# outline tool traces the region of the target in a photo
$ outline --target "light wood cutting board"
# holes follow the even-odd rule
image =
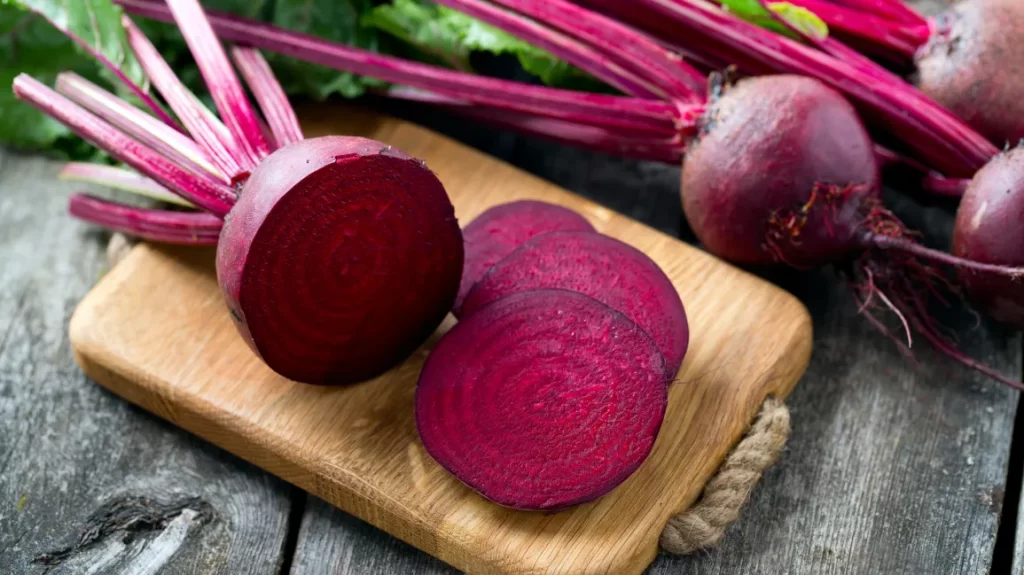
[[[598,501],[556,513],[512,511],[487,502],[446,473],[424,452],[416,433],[412,410],[416,377],[433,341],[453,322],[450,317],[429,342],[402,365],[375,380],[354,387],[328,388],[296,384],[271,373],[250,351],[235,331],[215,280],[212,249],[175,248],[141,245],[104,277],[79,305],[71,322],[70,336],[79,364],[90,377],[117,394],[471,574],[634,574],[642,572],[657,554],[658,536],[670,516],[692,505],[731,447],[742,437],[766,395],[786,396],[806,369],[811,349],[811,323],[805,308],[788,293],[681,242],[420,127],[361,111],[317,108],[304,114],[307,136],[349,132],[381,140],[426,161],[444,183],[464,224],[491,205],[529,197],[565,205],[585,215],[600,230],[647,252],[671,277],[684,301],[691,327],[691,346],[677,381],[672,387],[666,420],[651,457],[629,480]]]

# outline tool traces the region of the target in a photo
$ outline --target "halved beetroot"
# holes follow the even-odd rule
[[[574,291],[587,295],[622,313],[652,337],[665,357],[667,378],[673,378],[679,370],[688,346],[688,324],[682,301],[674,286],[658,265],[642,252],[618,240],[592,232],[560,231],[539,235],[525,243],[494,266],[477,283],[463,302],[463,317],[468,316],[490,303],[518,292],[540,288],[556,288]]]
[[[462,314],[462,304],[466,296],[478,280],[494,265],[525,242],[542,233],[563,230],[594,231],[593,227],[585,218],[573,211],[557,205],[533,200],[523,200],[499,205],[488,209],[471,222],[463,231],[465,258],[462,277],[453,312],[459,318]]]
[[[416,392],[415,407],[417,427],[427,452],[457,478],[493,502],[519,509],[557,509],[599,498],[630,476],[650,454],[664,417],[667,404],[664,359],[655,342],[624,315],[587,296],[563,290],[542,289],[517,293],[469,314],[440,340],[423,367]]]

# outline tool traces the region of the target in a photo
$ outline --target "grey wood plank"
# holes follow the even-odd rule
[[[458,573],[455,569],[428,554],[424,553],[315,497],[310,495],[307,500],[290,575],[362,575],[377,574],[400,575],[408,574],[427,575],[449,575]]]
[[[87,380],[75,365],[67,338],[67,324],[75,305],[103,272],[104,236],[66,216],[66,196],[72,189],[54,178],[60,163],[0,151],[0,474],[0,573],[11,575],[45,573],[48,567],[55,573],[152,574],[275,573],[282,563],[292,488],[266,474],[132,406]],[[78,549],[81,540],[92,544]]]
[[[789,402],[793,413],[793,436],[781,463],[767,474],[739,522],[729,532],[721,548],[697,557],[658,557],[650,574],[816,574],[820,573],[913,574],[988,573],[1000,512],[1018,395],[938,356],[922,343],[915,348],[921,367],[915,367],[858,315],[844,284],[831,269],[812,272],[767,271],[762,274],[798,295],[809,306],[815,319],[815,352],[810,369]],[[520,138],[510,150],[507,145],[497,153],[512,163],[671,234],[688,239],[693,237],[680,216],[677,168],[618,159]],[[418,565],[426,573],[453,573],[452,568],[429,562],[425,555],[340,512],[308,512],[297,547],[304,560],[292,573],[404,573],[407,566]],[[952,312],[943,318],[958,330],[967,351],[1007,373],[1021,375],[1021,337],[990,324],[971,330],[971,318]],[[922,205],[890,193],[888,198],[910,226],[928,231],[925,241],[937,247],[947,246],[952,220],[951,205]],[[402,114],[487,150],[491,140],[455,127],[436,114],[404,110]]]

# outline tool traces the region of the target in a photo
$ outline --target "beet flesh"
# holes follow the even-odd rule
[[[463,301],[477,281],[493,266],[523,243],[542,233],[563,230],[594,231],[592,225],[578,213],[558,205],[532,200],[523,200],[499,205],[488,209],[467,225],[463,232],[465,247],[465,262],[461,281],[453,312],[457,317],[461,316]]]
[[[879,173],[871,139],[851,105],[839,93],[817,81],[802,77],[781,75],[745,79],[727,88],[722,96],[709,103],[698,137],[689,145],[682,169],[682,195],[685,217],[708,251],[733,262],[744,264],[770,264],[782,261],[799,267],[813,267],[840,259],[861,247],[857,237],[864,222],[864,204],[880,196]]]
[[[544,289],[517,293],[468,315],[440,340],[426,361],[416,389],[415,406],[417,428],[427,452],[453,475],[491,501],[518,509],[556,509],[588,501],[604,495],[629,477],[649,455],[663,421],[667,404],[663,357],[654,341],[623,315],[589,297],[569,291]]]
[[[968,0],[960,3],[936,19],[936,26],[929,41],[918,53],[916,83],[923,92],[998,145],[1009,143],[1014,146],[1024,135],[1024,42],[1024,3],[1019,0]]]
[[[439,180],[423,164],[382,143],[362,138],[333,136],[300,141],[275,151],[254,170],[225,222],[217,252],[217,276],[236,325],[252,349],[277,373],[300,382],[319,384],[351,383],[373,377],[397,364],[423,342],[446,315],[456,295],[463,262],[463,243],[453,208]]]
[[[538,235],[522,245],[490,269],[469,293],[463,305],[464,316],[469,316],[493,302],[518,292],[542,288],[553,288],[574,291],[591,297],[623,314],[652,337],[666,359],[666,378],[675,378],[688,348],[688,324],[682,301],[671,281],[649,257],[631,246],[615,239],[592,232],[560,231]]]
[[[995,158],[974,176],[958,208],[954,231],[952,249],[954,255],[983,263],[1001,264],[1014,267],[1024,267],[1024,149],[1017,148]],[[1024,330],[1024,280],[1007,276],[962,270],[960,278],[974,304],[999,321]]]

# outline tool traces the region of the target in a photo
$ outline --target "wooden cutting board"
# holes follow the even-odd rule
[[[79,306],[71,322],[70,336],[79,364],[90,377],[117,394],[471,574],[640,574],[657,554],[659,534],[670,516],[692,505],[731,447],[742,437],[766,395],[786,396],[806,369],[811,349],[811,320],[796,298],[699,250],[480,153],[414,125],[360,111],[317,108],[305,115],[308,136],[349,132],[381,140],[426,161],[444,183],[464,224],[491,205],[529,197],[565,205],[589,218],[597,229],[646,251],[672,279],[683,298],[691,326],[691,346],[677,381],[672,387],[666,420],[651,457],[629,480],[598,501],[555,513],[513,511],[487,502],[445,472],[422,450],[413,420],[414,388],[420,367],[434,341],[453,321],[450,317],[429,342],[402,365],[373,381],[346,388],[311,387],[285,380],[264,367],[238,336],[225,308],[215,279],[212,249],[139,246],[99,282]]]

